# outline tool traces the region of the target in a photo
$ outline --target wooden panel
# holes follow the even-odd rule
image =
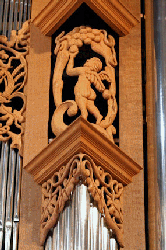
[[[141,64],[141,28],[138,24],[127,36],[120,38],[119,53],[119,113],[120,127],[119,131],[120,143],[120,148],[138,163],[143,166],[143,122],[142,91]],[[144,176],[142,170],[138,175],[133,178],[133,183],[128,185],[124,190],[124,242],[126,250],[145,250],[145,239],[144,216]],[[140,5],[139,1],[135,0],[129,6],[130,10],[137,15],[140,11]],[[128,8],[127,0],[124,0],[123,2]]]
[[[40,246],[40,230],[41,208],[41,187],[35,183],[34,182],[32,177],[24,170],[23,171],[22,183],[21,192],[21,205],[20,214],[19,235],[19,250],[41,250],[44,248]]]
[[[49,91],[51,68],[51,38],[43,36],[38,28],[34,27],[32,23],[31,28],[31,34],[30,51],[28,63],[28,71],[27,96],[26,119],[26,125],[24,141],[24,152],[23,165],[30,161],[35,155],[39,153],[42,149],[48,145],[48,126],[49,104]]]

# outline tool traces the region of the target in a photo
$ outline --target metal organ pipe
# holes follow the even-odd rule
[[[155,74],[155,78],[154,80],[156,93],[155,94],[156,119],[157,151],[157,162],[155,179],[156,187],[155,189],[156,193],[155,195],[156,199],[156,237],[157,249],[166,250],[166,0],[153,0],[154,28],[154,37],[152,37],[152,44],[154,44],[154,66],[153,70]]]
[[[76,186],[75,190],[71,196],[70,201],[68,201],[64,210],[61,214],[55,228],[50,231],[47,238],[45,245],[45,250],[78,250],[119,250],[118,245],[113,235],[111,230],[109,230],[105,224],[103,215],[100,214],[98,210],[85,185],[80,184]]]
[[[18,241],[19,219],[19,208],[20,194],[21,172],[22,160],[19,154],[18,150],[10,149],[10,142],[0,142],[0,250],[18,250]],[[10,38],[11,30],[19,30],[22,26],[23,22],[29,19],[30,17],[31,0],[0,0],[0,35],[8,36],[8,40]]]
[[[1,149],[0,172],[0,250],[17,250],[18,240],[18,234],[19,212],[19,204],[20,193],[21,171],[21,158],[19,154],[18,150],[10,149],[10,145],[9,142],[1,142]]]
[[[21,29],[23,22],[24,22],[30,18],[31,0],[1,0],[0,3],[0,34],[1,34],[10,38],[11,30],[17,30]]]

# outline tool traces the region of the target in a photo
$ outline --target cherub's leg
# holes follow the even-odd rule
[[[88,115],[87,106],[87,98],[84,97],[80,95],[76,96],[75,94],[75,100],[81,112],[81,116],[85,119],[87,120]]]
[[[97,121],[96,120],[96,124],[100,124],[101,121],[103,117],[100,113],[98,109],[94,104],[94,101],[92,100],[87,100],[87,108],[89,112],[93,115],[95,116],[93,117],[95,117]]]

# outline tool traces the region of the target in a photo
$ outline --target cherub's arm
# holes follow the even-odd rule
[[[70,54],[70,56],[69,61],[67,65],[66,72],[69,76],[77,76],[81,74],[82,72],[83,67],[79,67],[73,68],[74,66],[74,62],[75,54]]]

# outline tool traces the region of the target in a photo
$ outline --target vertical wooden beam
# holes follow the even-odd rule
[[[141,25],[139,24],[131,30],[130,34],[124,37],[120,37],[119,42],[119,130],[120,148],[130,156],[138,163],[143,166],[143,118],[142,95],[141,59]],[[138,175],[133,178],[133,183],[124,188],[124,245],[126,250],[145,250],[145,238],[144,215],[144,175],[142,170]],[[135,0],[133,1],[123,0],[122,2],[138,19],[140,14],[140,1]]]
[[[149,241],[149,250],[157,250],[156,241],[156,237],[155,239],[156,231],[155,218],[156,214],[155,197],[155,172],[156,158],[155,154],[156,150],[155,129],[155,92],[154,75],[155,73],[153,69],[153,63],[154,53],[152,41],[152,37],[154,37],[153,28],[153,10],[152,1],[145,1],[145,13],[146,17],[145,21],[146,29],[146,104],[147,126],[147,156],[148,178],[148,219]]]
[[[28,57],[28,79],[26,91],[27,99],[26,122],[24,148],[23,166],[32,159],[44,148],[48,145],[48,128],[49,106],[49,91],[51,68],[51,37],[47,37],[41,34],[41,32],[31,24],[31,30],[30,53]],[[21,193],[20,223],[20,227],[19,232],[20,232],[19,241],[19,250],[32,250],[40,250],[44,248],[40,246],[39,242],[41,211],[41,187],[35,183],[30,175],[23,170]]]
[[[30,50],[28,62],[28,75],[27,90],[26,92],[27,96],[26,119],[26,125],[24,141],[24,158],[23,165],[27,164],[30,160],[34,158],[38,153],[48,145],[48,130],[49,108],[49,92],[51,69],[51,37],[47,37],[41,34],[38,28],[36,28],[32,23],[31,27],[31,31]]]

